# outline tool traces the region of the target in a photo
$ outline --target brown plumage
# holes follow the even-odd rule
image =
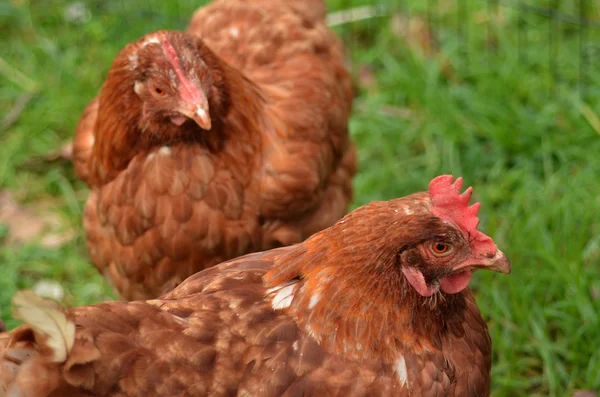
[[[429,191],[386,202],[375,202],[355,210],[333,226],[296,245],[241,257],[195,274],[165,296],[155,300],[128,302],[110,302],[62,311],[50,310],[58,325],[45,325],[22,308],[38,305],[32,297],[23,293],[15,297],[18,316],[31,324],[0,335],[1,396],[289,396],[373,396],[446,396],[479,397],[490,395],[491,340],[468,284],[472,271],[480,267],[510,273],[510,263],[489,237],[476,230],[478,205],[467,207],[470,191],[460,196],[460,180],[453,184],[451,176],[441,176],[432,181]],[[76,325],[76,332],[70,339],[67,318]]]
[[[92,188],[83,215],[91,259],[124,299],[145,299],[159,296],[199,270],[247,253],[293,244],[328,226],[345,214],[352,194],[351,180],[356,166],[354,147],[349,138],[347,125],[352,103],[351,81],[344,67],[341,43],[325,25],[323,1],[287,2],[280,0],[220,0],[195,12],[187,33],[170,31],[153,32],[126,46],[115,59],[99,95],[87,106],[77,127],[74,144],[74,161],[77,174]]]

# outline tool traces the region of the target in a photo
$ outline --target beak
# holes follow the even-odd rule
[[[212,125],[209,110],[208,102],[205,102],[201,104],[190,104],[190,106],[186,106],[186,108],[178,110],[182,115],[188,118],[193,120],[196,124],[206,131],[210,130]]]
[[[503,273],[504,274],[509,274],[511,271],[511,263],[503,252],[499,250],[497,250],[494,256],[480,259],[474,264],[460,265],[454,268],[452,272],[459,271],[481,269],[494,271]]]

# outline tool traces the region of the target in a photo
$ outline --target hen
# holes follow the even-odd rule
[[[472,189],[460,195],[461,179],[452,184],[452,176],[441,176],[430,182],[429,191],[386,202],[373,202],[354,211],[335,224],[297,245],[246,255],[193,275],[167,295],[155,300],[128,302],[109,302],[65,311],[23,291],[15,297],[16,314],[28,324],[0,336],[1,396],[326,396],[446,396],[479,397],[490,395],[491,340],[468,284],[475,269],[487,269],[510,273],[510,262],[489,237],[477,230],[479,203],[467,208]],[[42,321],[41,310],[54,321]]]
[[[299,3],[280,0],[216,1],[194,13],[188,33],[157,30],[126,46],[115,59],[98,97],[87,106],[77,127],[74,142],[74,161],[77,175],[92,188],[83,214],[89,252],[95,266],[105,274],[122,299],[150,299],[166,292],[193,273],[247,253],[293,244],[334,223],[345,214],[352,194],[351,180],[356,166],[354,147],[348,136],[348,121],[353,97],[351,81],[344,66],[341,44],[325,24],[322,0]]]

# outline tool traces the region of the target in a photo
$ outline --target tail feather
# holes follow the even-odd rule
[[[61,363],[65,361],[74,344],[75,334],[75,324],[66,312],[56,302],[36,296],[32,291],[24,290],[16,293],[12,300],[14,317],[26,323],[10,332],[0,332],[0,397],[9,396],[47,395],[59,384],[57,373],[59,367],[57,363]]]
[[[50,357],[50,361],[58,363],[66,360],[68,354],[73,347],[75,336],[75,325],[73,321],[69,319],[65,311],[54,301],[40,297],[28,289],[16,293],[12,299],[14,317],[21,320],[29,326],[33,331],[35,337],[35,341],[39,347],[41,352],[46,353]]]

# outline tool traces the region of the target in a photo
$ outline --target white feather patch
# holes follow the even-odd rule
[[[290,306],[294,297],[294,290],[296,286],[296,282],[291,283],[287,283],[283,285],[272,288],[267,290],[267,294],[271,294],[275,293],[272,299],[272,306],[274,310],[278,310],[286,308]]]
[[[136,53],[129,55],[128,59],[129,59],[131,66],[130,64],[129,70],[134,70],[137,68],[138,64],[138,58],[137,53]]]
[[[134,91],[137,95],[141,95],[142,92],[144,87],[143,88],[143,83],[140,81],[136,81],[134,84]]]
[[[394,365],[394,369],[399,380],[402,385],[405,386],[408,384],[408,376],[406,364],[404,357],[401,354],[400,356],[396,361]]]
[[[160,39],[155,35],[154,35],[147,37],[140,45],[140,46],[138,50],[143,48],[150,44],[160,44]],[[138,57],[137,52],[128,56],[128,59],[130,63],[129,68],[129,70],[135,70],[138,66]]]
[[[154,152],[149,153],[146,157],[145,162],[147,163],[153,160],[156,155],[156,153]]]
[[[155,36],[149,36],[145,41],[141,43],[141,48],[142,48],[150,44],[160,44],[160,40]]]
[[[311,324],[307,324],[305,327],[305,329],[309,335],[311,337],[319,343],[321,343],[321,339],[319,335],[317,334],[316,333],[310,325]]]
[[[43,336],[47,339],[45,342],[52,352],[52,362],[64,362],[74,343],[75,331],[75,324],[68,319],[63,309],[54,301],[40,297],[30,290],[17,291],[12,300],[14,316],[30,326],[37,333]]]
[[[170,155],[171,153],[171,148],[168,146],[163,146],[159,149],[158,154],[165,156]]]
[[[309,305],[308,307],[309,309],[313,309],[320,300],[320,295],[318,294],[314,294],[316,295],[312,295],[309,301]]]

